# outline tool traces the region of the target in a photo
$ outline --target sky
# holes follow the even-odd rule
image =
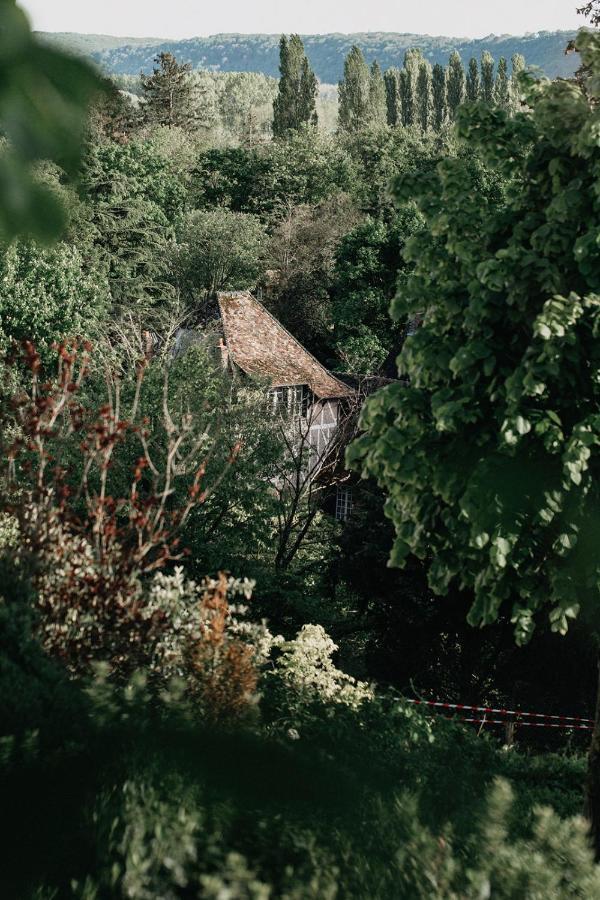
[[[575,29],[584,23],[575,10],[584,0],[167,0],[26,0],[17,0],[28,13],[36,30],[60,32],[65,31],[139,37],[181,38],[222,33],[292,33],[310,34],[330,32],[389,31],[468,37],[481,37],[491,34],[519,34],[544,30]]]

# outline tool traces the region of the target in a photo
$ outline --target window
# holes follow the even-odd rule
[[[285,414],[295,417],[306,417],[309,397],[306,385],[294,385],[287,387],[278,387],[270,391],[270,397],[272,401],[272,410],[274,414]]]
[[[346,521],[352,512],[352,490],[350,487],[338,485],[336,491],[336,503],[335,516],[338,521]]]

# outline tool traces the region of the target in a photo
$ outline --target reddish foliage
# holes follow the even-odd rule
[[[94,659],[110,660],[114,670],[125,675],[146,662],[149,650],[165,626],[163,614],[147,612],[141,587],[145,576],[184,556],[177,533],[193,508],[207,499],[208,491],[202,487],[207,465],[197,459],[201,443],[194,447],[189,420],[176,427],[165,407],[167,441],[161,466],[152,458],[148,448],[148,420],[138,420],[137,409],[146,362],[142,361],[137,368],[137,391],[132,415],[121,419],[119,386],[107,379],[107,402],[93,415],[79,403],[82,383],[89,369],[90,344],[57,346],[58,370],[56,378],[40,384],[40,358],[31,342],[24,343],[22,359],[30,373],[30,388],[12,399],[10,428],[2,428],[4,435],[18,428],[18,437],[3,450],[8,463],[9,491],[5,508],[19,520],[23,554],[27,554],[39,600],[41,642],[49,652],[61,658],[73,673],[85,671]],[[109,473],[116,448],[132,436],[140,443],[140,453],[133,468],[129,490],[125,496],[115,497],[109,493]],[[79,434],[82,439],[69,441],[79,455],[80,480],[73,485],[72,474],[60,465],[59,453],[65,439]],[[183,474],[191,479],[186,503],[178,508],[171,503],[175,479]],[[232,670],[243,665],[232,657],[227,664]],[[187,468],[181,463],[184,445]]]
[[[251,647],[238,640],[229,639],[227,631],[229,616],[229,605],[227,597],[227,577],[221,573],[215,587],[206,590],[201,601],[201,617],[203,624],[203,639],[195,643],[190,649],[190,669],[196,680],[197,690],[206,713],[214,719],[234,718],[243,713],[256,693],[258,677]]]

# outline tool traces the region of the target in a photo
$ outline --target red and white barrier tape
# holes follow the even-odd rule
[[[515,722],[512,720],[504,720],[480,719],[459,717],[455,719],[448,719],[451,721],[459,721],[473,724],[490,725],[500,725],[515,724],[521,727],[556,728],[593,731],[593,725],[567,724],[552,724],[533,722]]]
[[[534,718],[553,721],[563,722],[586,723],[593,727],[593,720],[578,716],[549,715],[518,710],[512,710],[497,708],[474,706],[462,704],[453,704],[442,702],[409,699],[406,702],[416,705],[424,705],[436,708],[472,712],[488,713],[509,716],[514,716],[521,720],[522,717],[529,718]],[[547,725],[549,727],[566,727],[559,724],[554,726]],[[528,723],[519,722],[520,725]]]

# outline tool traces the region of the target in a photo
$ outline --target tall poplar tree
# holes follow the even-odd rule
[[[387,123],[387,103],[386,88],[382,72],[378,62],[375,60],[372,65],[370,73],[370,83],[369,87],[370,101],[370,120],[372,124],[383,125]]]
[[[339,83],[338,89],[339,99],[339,110],[338,117],[340,127],[345,130],[356,131],[366,126],[371,118],[370,112],[371,94],[371,72],[359,47],[353,45],[344,63],[344,77]]]
[[[457,109],[465,101],[465,73],[462,61],[459,52],[455,51],[450,55],[447,78],[447,99],[449,115],[453,121],[455,118]]]
[[[494,92],[495,82],[494,73],[495,63],[493,58],[489,51],[484,51],[481,58],[481,99],[488,103],[494,102]]]
[[[509,110],[511,101],[510,84],[508,72],[508,66],[506,58],[500,57],[498,64],[497,74],[495,80],[494,97],[495,103],[502,108]]]
[[[288,39],[284,34],[280,42],[280,77],[278,93],[273,104],[274,117],[273,122],[273,133],[275,137],[283,137],[288,131],[298,130],[304,125],[317,125],[316,100],[318,89],[317,80],[305,53],[302,41],[298,35],[293,35]]]
[[[418,121],[417,83],[420,65],[423,58],[421,51],[417,49],[410,49],[406,51],[404,62],[404,66],[400,73],[400,93],[402,116],[402,124],[409,127]]]
[[[520,99],[521,91],[519,83],[519,76],[526,68],[525,57],[519,53],[514,53],[511,61],[512,69],[510,83],[511,108],[516,112],[520,107]]]
[[[432,69],[430,64],[427,60],[423,59],[420,63],[418,71],[416,92],[417,98],[417,121],[423,131],[427,131],[430,127],[432,123],[433,108],[432,85]]]
[[[386,95],[387,121],[390,126],[395,126],[401,122],[401,114],[399,76],[399,71],[395,68],[390,68],[385,73],[384,79]]]
[[[194,125],[198,119],[198,90],[193,78],[191,63],[179,64],[171,53],[165,52],[156,56],[152,75],[140,75],[144,101],[143,108],[143,118],[148,124],[187,128]]]
[[[439,64],[435,64],[433,68],[432,77],[433,111],[433,127],[439,131],[445,123],[447,116],[447,95],[446,72],[443,66]]]
[[[478,102],[480,98],[481,88],[481,84],[478,61],[474,58],[470,59],[466,81],[466,98],[468,102]]]

